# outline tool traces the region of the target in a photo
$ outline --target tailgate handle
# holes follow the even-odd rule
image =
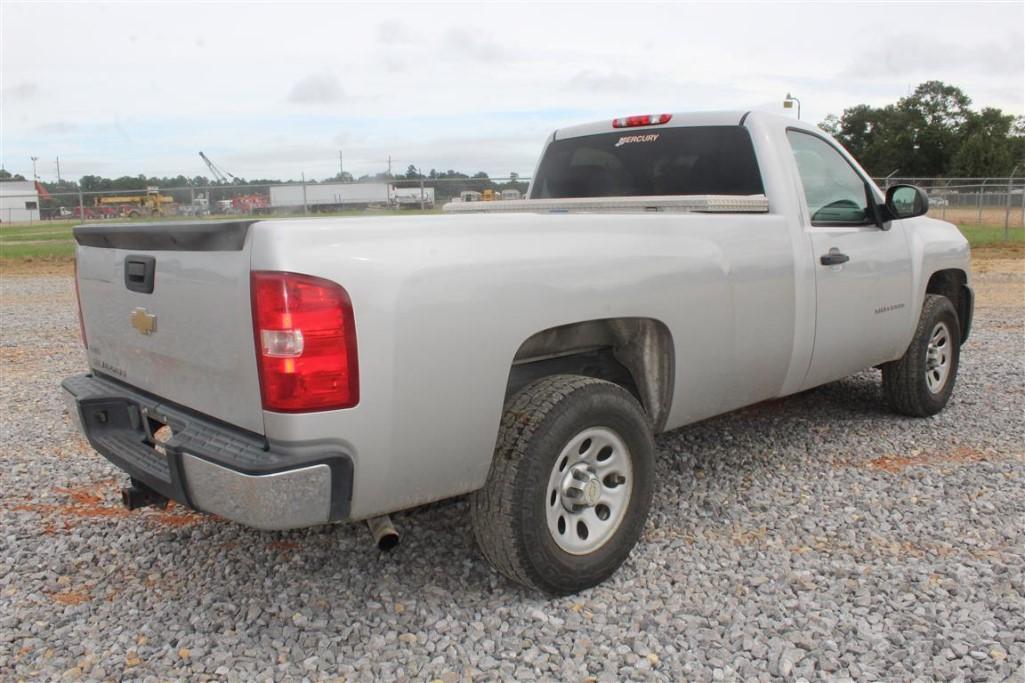
[[[155,257],[131,255],[125,258],[124,275],[125,285],[128,290],[148,294],[153,292],[155,276]]]

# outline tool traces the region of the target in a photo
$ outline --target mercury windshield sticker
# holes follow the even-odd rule
[[[654,142],[659,138],[659,134],[649,134],[645,135],[622,136],[615,145],[615,147],[619,147],[623,145],[633,143]]]

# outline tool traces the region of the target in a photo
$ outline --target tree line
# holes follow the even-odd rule
[[[302,182],[298,180],[288,180],[261,178],[250,179],[238,177],[231,181],[213,180],[205,176],[192,176],[157,177],[141,174],[134,176],[125,176],[109,178],[93,175],[85,175],[77,182],[67,179],[56,182],[40,181],[40,185],[48,192],[54,194],[85,192],[96,192],[141,191],[151,187],[164,188],[218,188],[226,191],[248,185],[273,185]],[[423,174],[411,164],[405,173],[383,173],[362,175],[358,179],[346,172],[322,180],[306,179],[307,184],[339,182],[398,182],[403,185],[418,185],[421,178],[427,187],[459,188],[470,190],[525,188],[526,184],[517,173],[512,172],[505,178],[493,179],[484,171],[470,175],[453,170],[441,171],[433,169]],[[0,167],[0,180],[27,180],[22,174],[13,174]]]
[[[903,177],[1007,177],[1018,167],[1019,174],[1025,166],[1025,117],[1007,114],[998,108],[986,107],[978,111],[971,109],[972,99],[960,88],[937,81],[927,81],[894,104],[878,107],[862,104],[845,109],[840,116],[830,115],[818,125],[839,140],[873,177],[882,177],[892,174]]]

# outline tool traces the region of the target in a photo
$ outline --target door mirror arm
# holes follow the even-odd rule
[[[885,215],[886,211],[885,206],[878,203],[873,192],[870,184],[865,182],[865,190],[866,204],[871,215],[870,217],[878,228],[882,230],[889,230],[890,226],[889,221]]]

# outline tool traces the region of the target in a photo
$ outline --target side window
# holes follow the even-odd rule
[[[810,214],[812,225],[861,225],[872,222],[872,213],[869,209],[864,181],[838,151],[826,142],[813,135],[791,130],[787,134],[797,165]]]

